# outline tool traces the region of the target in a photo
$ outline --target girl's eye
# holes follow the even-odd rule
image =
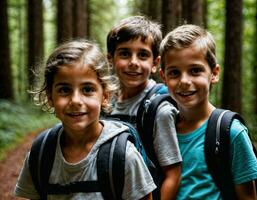
[[[58,93],[62,96],[65,96],[69,94],[71,90],[69,87],[61,87],[58,89]]]
[[[84,86],[82,90],[84,94],[88,94],[94,92],[95,90],[96,89],[92,86],[85,86],[85,88]]]

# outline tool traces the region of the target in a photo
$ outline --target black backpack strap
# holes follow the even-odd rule
[[[146,95],[146,97],[142,101],[139,107],[137,114],[137,128],[140,135],[142,139],[143,144],[150,159],[154,162],[155,166],[159,166],[158,161],[156,157],[153,145],[153,130],[155,119],[156,114],[158,107],[162,102],[167,101],[173,104],[174,105],[176,105],[176,103],[165,90],[164,93],[160,92],[159,94],[159,92],[164,86],[163,84],[159,83],[154,86]],[[150,98],[155,94],[157,94],[154,98],[150,100]]]
[[[125,164],[126,148],[127,140],[130,139],[130,133],[124,132],[111,139],[102,145],[99,150],[97,158],[97,173],[99,185],[102,192],[103,198],[111,200],[118,200],[122,199],[122,193],[124,184],[125,172]]]
[[[227,110],[219,109],[215,109],[212,113],[208,121],[205,139],[205,157],[209,172],[210,172],[215,183],[221,192],[222,197],[225,199],[236,199],[235,193],[235,189],[231,169],[230,146],[230,128],[233,120],[236,119],[240,120],[245,125],[244,121],[240,115],[234,112]]]
[[[159,105],[163,102],[166,101],[173,103],[174,103],[174,100],[171,98],[169,94],[165,94],[157,96],[151,101],[151,102],[148,107],[144,114],[143,121],[143,127],[144,131],[142,131],[141,136],[144,146],[149,157],[154,163],[157,167],[158,165],[158,161],[155,154],[153,143],[153,131],[156,113]]]
[[[146,94],[144,98],[141,102],[138,109],[137,113],[136,120],[137,129],[140,135],[141,135],[142,131],[143,131],[143,121],[144,113],[150,102],[150,98],[155,94],[156,94],[158,90],[160,90],[163,86],[163,84],[159,84],[161,83],[154,85]]]
[[[32,179],[36,189],[40,195],[41,199],[46,199],[47,197],[47,186],[49,178],[52,168],[54,160],[55,155],[56,143],[57,145],[58,131],[62,128],[61,124],[56,125],[56,126],[41,133],[33,142],[29,156],[29,168],[31,175]]]
[[[83,192],[85,193],[90,192],[101,192],[99,185],[97,180],[93,180],[91,181],[79,181],[73,182],[66,184],[48,184],[47,187],[47,194],[53,194],[57,195],[60,194],[64,194],[69,195],[67,194]]]

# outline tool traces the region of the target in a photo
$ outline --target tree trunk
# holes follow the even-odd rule
[[[254,113],[257,117],[257,6],[254,8],[256,8],[255,19],[255,31],[254,38],[255,36],[254,51],[254,56],[255,54],[254,61],[254,67],[253,65],[254,69],[253,71],[254,73],[254,82],[255,80],[254,85]],[[256,2],[255,5],[257,5],[257,1],[254,2]]]
[[[42,61],[44,55],[44,51],[43,32],[44,32],[43,27],[43,13],[42,0],[28,0],[28,79],[29,89],[30,89],[34,86],[35,82],[35,77],[34,72],[36,72],[39,65]]]
[[[9,35],[8,20],[7,5],[7,1],[5,0],[1,0],[0,3],[0,31],[0,82],[1,80],[0,87],[0,98],[3,99],[12,99],[14,98],[13,85],[12,74],[10,56]]]
[[[195,1],[187,0],[182,0],[182,16],[183,20],[187,23],[194,24],[198,25],[203,26],[203,0],[193,0]]]
[[[208,29],[208,0],[203,0],[203,27],[207,29]]]
[[[222,108],[230,109],[234,111],[241,112],[241,71],[242,61],[241,57],[242,51],[242,0],[233,1],[227,0],[226,3],[226,20],[225,43],[225,50],[224,73],[223,81],[222,104]]]
[[[161,23],[161,13],[162,5],[162,1],[158,0],[150,0],[148,3],[148,12],[147,14],[150,18],[151,19],[160,23]]]
[[[57,43],[61,43],[70,39],[73,37],[73,22],[72,5],[72,0],[58,0],[57,5],[58,3],[57,10]]]
[[[87,1],[85,0],[74,0],[73,3],[73,25],[74,23],[73,30],[73,37],[76,38],[85,38],[87,35],[87,27],[88,29],[87,20],[88,16],[87,9]]]
[[[170,31],[180,24],[181,14],[181,0],[163,0],[162,9],[162,15],[163,33],[164,35],[168,32]]]

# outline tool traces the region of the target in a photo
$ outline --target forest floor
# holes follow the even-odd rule
[[[17,179],[25,157],[31,146],[32,142],[38,131],[32,133],[30,133],[24,137],[24,139],[16,147],[8,152],[7,153],[7,157],[6,155],[5,159],[0,162],[0,200],[7,200],[22,199],[20,198],[14,198],[13,195],[13,190],[15,186]]]

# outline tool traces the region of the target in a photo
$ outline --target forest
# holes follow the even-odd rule
[[[0,0],[0,62],[1,66],[0,71],[0,147],[11,139],[5,135],[13,132],[14,122],[20,121],[18,128],[15,132],[24,132],[44,125],[53,123],[54,118],[47,117],[40,111],[35,111],[32,100],[27,92],[37,84],[39,78],[33,73],[43,70],[43,63],[52,50],[59,44],[65,41],[76,38],[84,38],[96,41],[101,47],[106,52],[106,46],[105,42],[108,31],[116,22],[128,16],[135,15],[145,15],[154,20],[159,22],[162,26],[163,35],[179,25],[187,23],[196,24],[204,27],[213,34],[216,44],[218,61],[222,69],[222,76],[220,82],[211,90],[211,101],[215,106],[233,110],[240,113],[245,119],[253,138],[257,141],[257,0],[218,0],[214,1],[209,0],[120,0],[6,0]],[[31,110],[31,116],[25,117]],[[156,75],[155,80],[161,81]]]

